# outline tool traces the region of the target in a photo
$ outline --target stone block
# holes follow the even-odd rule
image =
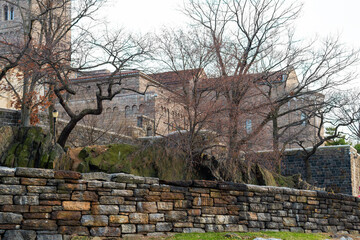
[[[37,196],[15,196],[14,199],[14,203],[18,205],[39,205],[39,197]]]
[[[73,171],[57,170],[58,171],[54,171],[54,178],[57,179],[72,179],[76,180],[81,179],[82,176],[81,173]]]
[[[37,240],[63,240],[63,238],[61,234],[38,234],[37,236]]]
[[[58,185],[58,189],[61,190],[71,191],[78,190],[85,191],[86,189],[86,184],[76,184],[66,183],[62,183]]]
[[[33,193],[54,193],[55,195],[56,191],[56,187],[52,186],[27,186],[27,188],[28,192]]]
[[[119,211],[122,212],[126,213],[127,212],[134,212],[136,211],[136,207],[132,205],[120,205],[119,207]]]
[[[223,215],[228,213],[227,209],[225,208],[227,207],[202,207],[202,209],[201,209],[203,214],[210,214]]]
[[[224,226],[222,225],[206,224],[205,229],[206,232],[223,232],[224,230]]]
[[[191,222],[176,222],[174,223],[173,224],[174,228],[190,228],[194,226],[195,225]]]
[[[103,172],[92,172],[90,173],[82,173],[82,179],[87,180],[102,180],[110,182],[111,180],[111,175],[109,174],[107,174]]]
[[[258,220],[260,221],[264,221],[268,222],[266,221],[271,221],[271,215],[268,213],[257,213]]]
[[[112,195],[121,196],[128,197],[133,196],[133,190],[124,190],[116,189],[112,191]]]
[[[155,225],[151,224],[138,224],[137,227],[137,231],[138,233],[142,233],[155,232]]]
[[[0,195],[0,205],[9,205],[13,204],[13,196],[11,195]]]
[[[166,211],[173,210],[173,203],[171,202],[157,202],[158,210],[161,211],[165,210]]]
[[[102,204],[123,204],[124,202],[124,197],[114,196],[101,196],[99,201],[101,205]]]
[[[32,168],[28,168],[18,167],[20,168],[16,168],[15,175],[18,176],[22,177],[41,178],[54,178],[54,171],[52,170],[46,169]]]
[[[112,224],[124,224],[129,223],[129,217],[124,215],[110,215],[109,218],[109,222]]]
[[[155,213],[158,211],[156,202],[138,202],[137,205],[137,210],[138,212]]]
[[[96,181],[97,180],[93,181],[89,181],[87,184],[88,187],[91,188],[101,188],[102,186],[102,182],[100,181]]]
[[[70,200],[70,194],[65,194],[49,193],[43,193],[39,195],[40,199],[45,200]]]
[[[248,229],[246,225],[230,224],[225,224],[224,227],[224,231],[227,232],[248,232]],[[217,224],[216,226],[218,226]]]
[[[65,201],[64,200],[63,205],[64,210],[79,211],[83,211],[90,210],[90,202],[81,202],[69,201]]]
[[[191,208],[192,205],[190,200],[175,200],[174,208],[180,208],[184,209]]]
[[[91,209],[92,214],[99,215],[103,215],[118,214],[119,212],[119,207],[116,205],[93,205]]]
[[[147,189],[134,189],[134,196],[137,197],[141,197],[145,196],[149,194],[149,190]]]
[[[239,222],[240,218],[238,216],[224,215],[216,215],[215,218],[215,224],[234,224]]]
[[[35,212],[37,213],[23,213],[23,217],[26,219],[50,219],[51,215],[50,213],[39,213]]]
[[[141,184],[145,183],[145,178],[143,177],[136,176],[129,174],[120,173],[118,174],[113,174],[111,180],[115,182],[126,183],[130,183]]]
[[[24,195],[26,191],[26,190],[25,186],[15,185],[6,185],[0,184],[0,195]]]
[[[107,226],[109,221],[108,217],[103,215],[83,215],[81,219],[81,224],[84,226]]]
[[[37,236],[35,231],[27,230],[7,230],[4,235],[3,240],[35,240]]]
[[[126,183],[109,182],[103,182],[103,186],[104,188],[117,189],[125,189],[126,185]]]
[[[36,219],[32,220],[24,220],[22,224],[22,228],[24,229],[37,230],[57,230],[57,225],[55,220],[41,219]]]
[[[53,200],[40,200],[40,205],[46,205],[55,206],[59,206],[63,203],[61,201]]]
[[[74,191],[71,196],[71,200],[80,201],[98,201],[98,194],[97,196],[96,192],[90,191]]]
[[[141,224],[147,224],[148,222],[148,214],[144,213],[132,213],[129,215],[130,223]]]
[[[79,211],[57,211],[52,213],[52,217],[53,219],[62,220],[80,220],[81,218],[81,212]]]
[[[23,216],[20,214],[14,213],[0,212],[0,224],[21,224],[22,220],[23,220]]]
[[[205,233],[205,230],[201,228],[184,228],[183,231],[183,233]]]
[[[154,214],[149,214],[149,221],[152,222],[161,222],[165,221],[165,218],[163,213],[152,213]]]
[[[121,231],[120,228],[114,227],[94,227],[90,229],[90,232],[92,236],[110,237],[119,237],[121,235]]]
[[[297,223],[295,218],[285,217],[283,219],[283,225],[289,227],[296,227],[297,225]]]
[[[2,177],[2,181],[0,181],[4,184],[15,185],[19,185],[20,183],[20,178],[18,177]]]
[[[161,199],[164,200],[183,200],[184,198],[184,194],[182,193],[178,193],[166,192],[162,192],[161,195]]]
[[[187,219],[187,212],[185,211],[169,211],[165,213],[165,217],[166,221],[171,222],[177,222],[186,221]]]
[[[121,228],[122,233],[136,233],[136,225],[134,224],[123,224],[122,223]]]
[[[41,178],[21,178],[21,184],[24,185],[42,186],[45,186],[47,183],[47,179]]]
[[[29,212],[29,206],[27,205],[3,205],[1,209],[4,212]]]
[[[16,170],[15,168],[1,167],[0,168],[0,177],[14,177],[15,175],[15,170]]]
[[[89,234],[88,228],[87,227],[79,226],[60,226],[59,229],[59,233],[66,235],[76,235],[74,234],[81,236],[88,236]]]

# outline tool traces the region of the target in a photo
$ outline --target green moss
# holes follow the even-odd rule
[[[80,173],[85,173],[90,172],[90,170],[89,165],[87,161],[85,161],[81,162],[78,166],[77,171],[82,172]]]
[[[278,186],[278,185],[272,173],[266,169],[261,167],[259,167],[259,169],[262,175],[262,177],[264,181],[266,186]]]
[[[294,185],[296,185],[294,181],[294,178],[291,176],[286,177],[278,174],[274,174],[274,178],[276,181],[278,186],[283,187],[295,188],[296,186]]]
[[[14,167],[15,157],[15,155],[13,154],[8,154],[5,159],[4,164],[5,166],[10,167]]]
[[[27,150],[26,146],[23,146],[23,149],[18,156],[17,161],[17,167],[27,167],[29,162],[29,155],[30,155],[28,150]]]
[[[79,154],[78,157],[84,160],[88,157],[90,156],[90,148],[88,147],[86,147],[82,149]]]
[[[39,166],[40,168],[44,168],[46,167],[48,162],[49,156],[46,152],[45,154],[43,154],[40,158]]]

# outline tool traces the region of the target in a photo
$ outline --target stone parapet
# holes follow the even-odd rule
[[[74,235],[85,236],[114,237],[139,236],[160,236],[178,233],[205,232],[257,231],[261,230],[301,232],[325,232],[360,233],[360,199],[349,195],[267,186],[260,186],[222,182],[197,180],[189,181],[162,181],[156,178],[141,177],[123,173],[114,174],[96,173],[81,174],[76,172],[25,168],[8,168],[0,167],[0,234],[2,239],[72,239]]]

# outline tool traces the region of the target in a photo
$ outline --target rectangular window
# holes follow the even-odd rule
[[[306,119],[307,117],[305,113],[301,113],[301,119],[302,123],[301,124],[302,126],[306,126]]]
[[[137,120],[137,125],[138,127],[142,127],[143,125],[143,121],[142,117],[138,117]]]
[[[14,7],[11,7],[10,10],[10,20],[14,20]]]
[[[282,82],[285,82],[287,79],[287,75],[286,74],[282,74]]]
[[[252,131],[252,123],[250,119],[247,119],[245,125],[246,130],[247,134],[250,134]]]

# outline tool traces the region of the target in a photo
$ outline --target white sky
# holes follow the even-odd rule
[[[349,47],[360,48],[360,0],[303,0],[304,6],[301,16],[297,21],[296,30],[297,37],[306,40],[314,39],[315,37],[324,38],[330,35],[338,35],[341,37],[340,41],[348,45]],[[153,32],[163,27],[178,28],[188,20],[180,11],[185,0],[109,0],[106,10],[106,15],[109,22],[115,27],[123,27],[133,32]],[[357,71],[360,77],[360,68],[356,67]],[[360,78],[356,83],[360,86]]]
[[[301,17],[298,21],[297,30],[303,38],[311,37],[316,35],[320,36],[326,36],[334,34],[340,34],[343,42],[355,47],[360,47],[360,0],[304,0],[304,9]],[[170,27],[176,27],[181,25],[187,20],[180,11],[182,5],[184,0],[110,0],[106,13],[108,19],[113,25],[118,27],[122,26],[133,31],[140,31],[144,32],[158,30],[163,26]]]

